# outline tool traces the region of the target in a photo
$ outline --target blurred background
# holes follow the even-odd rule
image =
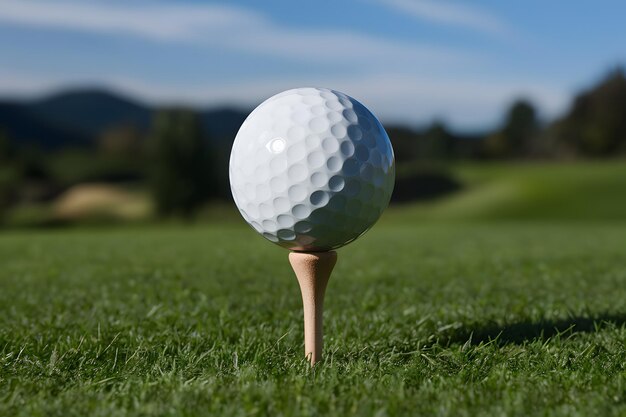
[[[4,228],[151,222],[178,219],[201,221],[239,219],[230,199],[227,164],[231,145],[238,128],[251,109],[276,92],[295,87],[322,86],[342,91],[360,100],[382,119],[394,146],[398,167],[398,177],[388,221],[494,219],[603,220],[626,219],[626,80],[623,66],[626,60],[626,4],[618,1],[580,2],[527,0],[523,2],[406,0],[286,1],[153,1],[3,0],[0,8],[0,226]]]

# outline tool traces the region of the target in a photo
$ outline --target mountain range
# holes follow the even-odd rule
[[[160,107],[151,106],[121,95],[101,89],[84,89],[63,92],[39,99],[27,100],[0,100],[0,131],[4,131],[11,140],[20,144],[35,144],[49,149],[67,146],[91,146],[108,129],[121,126],[131,126],[143,133],[149,132],[155,114]],[[242,109],[224,108],[196,109],[209,137],[215,140],[232,140],[248,112]]]

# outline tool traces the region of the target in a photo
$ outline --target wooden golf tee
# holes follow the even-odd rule
[[[312,366],[322,358],[323,338],[323,305],[325,292],[329,278],[336,263],[337,254],[334,250],[326,252],[290,252],[289,260],[297,278],[300,286],[303,303],[304,317],[305,355],[310,362]]]

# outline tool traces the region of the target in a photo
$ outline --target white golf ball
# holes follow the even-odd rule
[[[395,165],[392,147],[384,128],[374,115],[358,101],[340,92],[322,88],[299,88],[277,94],[259,105],[244,121],[234,141],[230,159],[230,182],[234,200],[245,220],[259,233],[272,242],[289,249],[299,251],[323,251],[338,248],[356,239],[375,223],[389,203],[395,180]]]

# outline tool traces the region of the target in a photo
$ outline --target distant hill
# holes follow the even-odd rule
[[[150,126],[153,110],[146,106],[112,93],[100,90],[83,90],[62,93],[34,102],[29,106],[33,114],[46,121],[72,127],[90,137],[96,137],[105,130],[114,126],[125,125],[132,125],[142,131],[146,131]]]
[[[217,108],[215,109],[205,110],[201,112],[201,119],[203,122],[205,129],[210,136],[219,140],[233,141],[239,128],[249,113],[241,110],[226,108]]]
[[[42,119],[32,112],[31,105],[14,102],[0,102],[0,130],[5,132],[12,140],[24,144],[30,144],[39,145],[48,148],[55,148],[63,146],[80,145],[88,142],[88,137],[73,129],[71,125],[65,125]]]
[[[66,146],[92,146],[100,135],[108,129],[121,126],[132,126],[141,132],[148,133],[157,108],[109,91],[96,89],[83,89],[63,92],[37,100],[23,101],[0,101],[0,130],[4,130],[13,141],[22,144],[35,144],[48,148],[56,148]],[[239,127],[248,113],[242,110],[227,108],[197,109],[208,135],[212,140],[229,141],[233,139]]]

